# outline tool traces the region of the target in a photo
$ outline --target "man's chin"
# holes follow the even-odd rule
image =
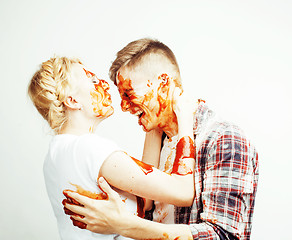
[[[144,132],[148,132],[152,130],[151,126],[149,124],[147,125],[141,123],[140,125],[142,126]]]
[[[143,131],[148,132],[147,128],[146,127],[141,121],[141,118],[140,120],[139,118],[138,123],[141,127],[142,125]]]

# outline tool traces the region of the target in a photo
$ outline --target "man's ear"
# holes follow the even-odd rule
[[[68,96],[68,98],[67,96],[64,102],[63,102],[66,107],[72,110],[80,110],[82,107],[82,105],[76,101],[77,100],[72,97],[73,96]]]

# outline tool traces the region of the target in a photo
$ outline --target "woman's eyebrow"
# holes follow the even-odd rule
[[[90,71],[85,69],[84,67],[83,69],[85,72],[87,76],[88,77],[92,77],[97,76],[95,74]]]

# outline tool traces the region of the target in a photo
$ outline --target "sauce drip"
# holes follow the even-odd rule
[[[206,101],[202,99],[198,99],[198,104],[202,102],[205,103]]]
[[[85,69],[86,68],[83,68],[84,72],[85,72],[87,77],[89,78],[96,77],[96,75],[90,71]]]
[[[188,136],[184,137],[182,137],[177,144],[176,149],[176,156],[174,161],[173,168],[171,173],[182,175],[193,174],[192,169],[189,168],[184,161],[184,158],[195,158],[195,148],[193,140]]]
[[[84,189],[80,186],[76,184],[72,184],[72,183],[70,184],[76,187],[76,192],[80,194],[81,195],[94,199],[99,200],[108,200],[108,198],[107,194],[103,192],[101,193],[97,193],[89,191]]]
[[[136,195],[137,203],[137,214],[140,218],[144,218],[145,216],[145,209],[144,211],[145,203],[145,199],[141,197],[137,196]]]
[[[136,159],[135,158],[130,156],[135,163],[139,166],[144,173],[146,175],[152,172],[153,172],[153,166],[145,163]]]

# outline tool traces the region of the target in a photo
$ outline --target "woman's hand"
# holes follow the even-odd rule
[[[180,88],[176,87],[174,90],[173,95],[172,106],[177,118],[178,124],[178,129],[179,139],[182,137],[187,136],[191,136],[189,137],[193,138],[193,123],[194,107],[195,107],[187,96]]]
[[[174,89],[173,96],[173,102],[172,100],[173,109],[178,119],[182,119],[186,117],[193,117],[194,107],[194,106],[188,97],[186,93],[181,90],[181,89],[177,87]]]
[[[122,201],[119,195],[113,190],[111,188],[102,176],[99,180],[99,186],[108,196],[108,200],[97,200],[86,197],[79,194],[75,192],[65,190],[64,193],[82,205],[82,206],[75,205],[66,200],[63,201],[65,213],[72,216],[70,218],[75,226],[83,229],[87,229],[93,232],[104,234],[119,234],[123,221],[126,221],[126,217],[130,215],[125,208],[125,205]]]

